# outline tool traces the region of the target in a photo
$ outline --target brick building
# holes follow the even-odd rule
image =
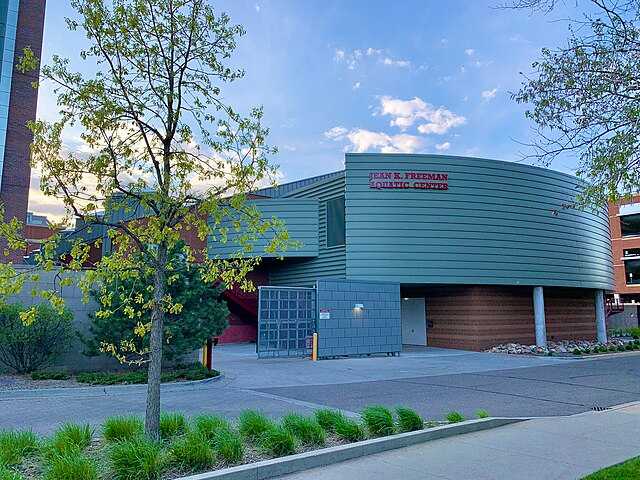
[[[29,146],[32,140],[32,134],[25,124],[30,120],[35,119],[37,106],[37,89],[32,86],[37,77],[36,73],[24,74],[17,71],[15,65],[24,48],[30,47],[38,59],[41,55],[45,8],[46,0],[0,0],[0,50],[2,54],[0,92],[0,200],[4,206],[6,219],[16,218],[24,223],[27,218],[28,198],[30,182]],[[11,261],[22,262],[23,252],[12,252]]]

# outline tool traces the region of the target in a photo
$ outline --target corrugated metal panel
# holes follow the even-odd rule
[[[346,272],[348,278],[393,281],[410,284],[429,283],[527,285],[547,285],[612,289],[613,276],[608,218],[605,211],[580,211],[566,207],[574,201],[578,186],[577,178],[559,172],[515,163],[473,158],[421,155],[386,155],[346,154],[346,233],[347,237]],[[439,172],[448,174],[448,190],[369,189],[369,172],[392,172]]]
[[[307,178],[287,183],[273,187],[268,187],[255,191],[254,194],[275,198],[279,198],[290,195],[293,192],[299,189],[306,187],[315,183],[335,178],[344,176],[344,171],[338,171],[314,177]]]
[[[276,255],[266,253],[265,248],[273,238],[273,234],[268,232],[253,244],[253,253],[268,259],[280,256],[287,257],[314,257],[318,255],[318,200],[311,198],[296,199],[278,200],[274,199],[256,200],[251,200],[246,203],[257,206],[261,213],[261,217],[266,220],[274,217],[284,221],[286,228],[291,239],[302,243],[301,247],[280,252]],[[207,242],[209,258],[228,258],[234,255],[241,248],[237,241],[238,233],[230,230],[227,241],[222,243],[209,236]],[[230,227],[231,223],[230,219],[226,222],[226,226]]]
[[[318,257],[307,261],[297,260],[287,260],[270,270],[270,282],[275,285],[312,286],[317,279],[330,278],[345,278],[345,246],[340,246],[328,248],[326,244],[326,200],[345,195],[345,186],[344,171],[341,175],[334,178],[329,178],[288,194],[286,198],[314,198],[318,200],[318,209],[319,227],[318,232],[319,250]]]

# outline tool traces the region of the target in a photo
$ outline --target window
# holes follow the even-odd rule
[[[345,245],[346,238],[345,227],[345,200],[344,195],[327,201],[326,213],[327,231],[327,247],[331,247]]]
[[[628,285],[640,284],[640,259],[638,260],[627,260],[624,262],[626,283]]]
[[[640,236],[640,214],[634,214],[620,217],[621,228],[622,236]]]

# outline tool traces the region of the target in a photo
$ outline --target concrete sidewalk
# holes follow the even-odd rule
[[[387,452],[283,477],[282,480],[342,479],[357,480],[384,479],[447,479],[464,480],[507,479],[511,480],[539,478],[563,480],[575,480],[604,467],[618,463],[640,454],[640,403],[621,406],[604,412],[592,412],[566,417],[540,418],[492,430],[463,435]]]

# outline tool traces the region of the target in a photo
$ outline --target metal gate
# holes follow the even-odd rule
[[[316,293],[314,288],[261,286],[259,290],[258,331],[257,353],[259,358],[278,357],[292,357],[307,356],[311,354],[311,341],[313,334],[316,330]]]

